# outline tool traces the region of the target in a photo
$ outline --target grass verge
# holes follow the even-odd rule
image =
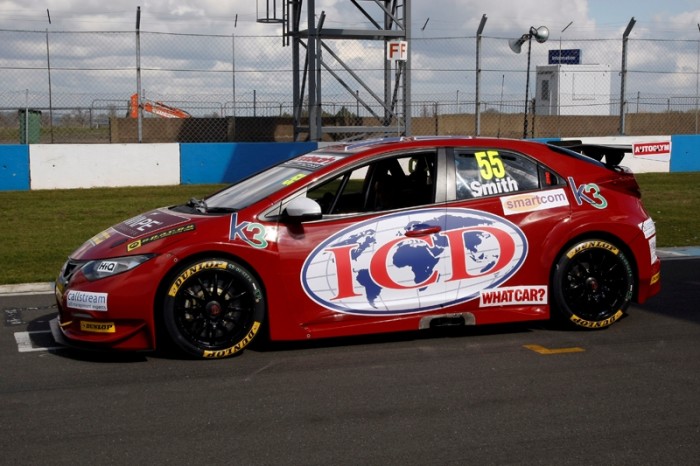
[[[153,208],[180,203],[192,197],[200,198],[219,189],[223,185],[184,185],[163,187],[104,188],[69,190],[12,191],[0,192],[3,222],[0,250],[0,284],[9,284],[52,281],[68,255],[90,237],[116,223]],[[657,225],[658,247],[687,246],[700,245],[700,173],[637,174],[637,178],[642,190],[644,204]]]
[[[181,203],[192,197],[200,198],[219,189],[221,185],[185,185],[181,186],[77,189],[71,190],[49,190],[0,192],[0,202],[4,224],[0,246],[0,284],[41,282],[54,280],[67,256],[88,239],[110,226],[153,208]]]

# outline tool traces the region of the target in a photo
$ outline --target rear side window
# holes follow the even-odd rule
[[[540,187],[540,174],[538,170],[538,165],[535,161],[520,154],[489,149],[463,150],[457,149],[455,153],[455,176],[456,194],[458,199],[480,198],[487,196],[498,195],[536,189]]]

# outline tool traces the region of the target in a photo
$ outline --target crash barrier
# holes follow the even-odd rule
[[[221,183],[232,183],[254,172],[318,147],[316,142],[298,143],[238,143],[144,144],[64,145],[58,144],[0,145],[0,191],[105,187]],[[628,145],[632,153],[626,156],[622,164],[637,172],[673,172],[700,171],[700,135],[674,135],[676,136],[585,138],[578,139],[586,144]]]
[[[317,148],[317,143],[230,143],[208,144],[116,144],[94,145],[0,145],[0,191],[135,186],[154,186],[187,184],[232,183],[264,168]]]
[[[562,139],[542,138],[537,140],[544,142],[553,141],[578,141],[582,144],[605,145],[625,148],[628,152],[620,164],[629,168],[635,173],[661,173],[675,171],[700,171],[700,157],[694,162],[680,162],[676,164],[687,169],[673,169],[671,152],[673,148],[675,159],[690,158],[694,157],[688,150],[687,136],[647,136],[643,137],[623,136],[608,137],[560,138]],[[697,141],[698,136],[691,136]]]
[[[180,184],[233,183],[251,174],[300,154],[315,150],[319,145],[314,142],[302,142],[298,143],[204,143],[180,144]]]

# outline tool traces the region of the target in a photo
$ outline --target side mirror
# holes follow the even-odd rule
[[[285,208],[283,213],[284,218],[296,222],[301,222],[305,221],[318,220],[322,218],[322,213],[321,206],[314,200],[301,196],[303,197],[298,197],[290,201]]]

